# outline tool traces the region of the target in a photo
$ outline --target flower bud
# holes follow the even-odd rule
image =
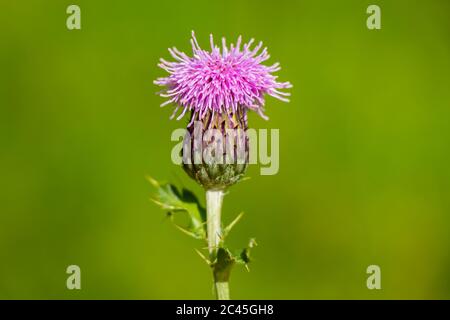
[[[248,127],[246,110],[243,108],[238,108],[237,112],[230,114],[223,114],[215,113],[210,111],[200,119],[199,113],[191,113],[191,120],[184,140],[182,152],[183,160],[183,167],[190,177],[196,181],[207,190],[223,190],[239,181],[244,175],[248,165],[249,155],[249,140],[247,134]]]

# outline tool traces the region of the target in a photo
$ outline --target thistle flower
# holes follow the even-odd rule
[[[160,106],[173,104],[175,108],[171,117],[180,120],[190,110],[190,117],[183,146],[183,168],[190,176],[206,189],[206,217],[195,210],[199,205],[192,207],[192,202],[184,203],[170,185],[160,186],[153,182],[159,189],[159,197],[156,202],[167,210],[186,211],[191,218],[190,230],[180,228],[196,238],[202,237],[205,233],[209,251],[209,260],[201,254],[213,270],[217,299],[229,299],[228,283],[231,269],[235,263],[242,263],[246,265],[249,261],[249,251],[256,243],[252,238],[248,246],[238,255],[233,255],[224,244],[225,236],[242,216],[242,213],[227,227],[221,229],[221,209],[225,189],[239,181],[244,174],[248,165],[249,155],[248,121],[247,116],[248,110],[256,111],[263,119],[269,119],[264,115],[265,95],[269,95],[287,103],[290,94],[281,90],[293,87],[289,82],[277,82],[277,76],[271,74],[281,69],[278,62],[270,66],[261,64],[270,57],[265,47],[261,52],[262,42],[252,48],[253,38],[241,48],[242,37],[238,38],[236,44],[232,44],[228,47],[223,37],[221,49],[214,44],[213,35],[210,36],[211,52],[201,49],[192,31],[192,43],[193,57],[189,56],[175,48],[169,49],[170,54],[177,61],[171,62],[161,59],[158,66],[170,73],[167,77],[158,78],[154,83],[163,87],[160,96],[169,99]],[[204,159],[204,150],[214,149],[212,161]],[[219,131],[218,135],[207,135],[212,130]],[[196,140],[196,134],[201,136],[201,142]]]
[[[289,82],[277,82],[277,77],[271,74],[281,69],[278,63],[268,66],[261,64],[270,58],[266,47],[261,51],[262,41],[252,49],[253,38],[241,48],[242,37],[238,38],[236,45],[232,44],[227,47],[225,38],[222,38],[222,49],[215,45],[212,34],[210,38],[211,52],[201,49],[193,31],[191,41],[193,53],[193,57],[188,56],[174,47],[168,51],[176,61],[171,63],[161,58],[158,66],[167,71],[169,76],[157,79],[154,83],[164,87],[160,95],[168,100],[161,105],[175,104],[175,108],[171,117],[180,120],[185,115],[187,111],[191,111],[190,120],[188,126],[188,132],[192,137],[194,121],[202,122],[202,133],[211,128],[221,129],[224,139],[219,141],[215,140],[204,142],[201,149],[195,149],[192,141],[187,141],[183,150],[184,161],[182,166],[188,174],[206,189],[223,189],[237,182],[244,175],[248,163],[237,165],[223,162],[214,164],[194,163],[193,159],[211,144],[222,143],[221,150],[225,150],[228,143],[225,130],[230,129],[242,129],[245,134],[248,127],[247,120],[247,109],[254,110],[265,119],[269,119],[264,115],[265,95],[269,95],[283,101],[288,102],[289,93],[280,90],[292,87]],[[244,138],[245,149],[242,157],[248,160],[248,138]],[[192,159],[185,158],[188,153]],[[191,152],[185,152],[188,146]],[[230,156],[224,153],[223,158]]]
[[[271,58],[266,47],[260,52],[262,41],[252,49],[253,38],[241,48],[242,36],[237,39],[236,45],[232,44],[227,47],[225,38],[222,38],[222,50],[214,44],[213,36],[210,35],[211,52],[201,49],[195,37],[194,31],[192,34],[191,44],[192,44],[193,58],[174,48],[168,50],[176,62],[171,62],[161,59],[158,66],[167,71],[169,76],[158,79],[153,83],[165,87],[159,96],[169,98],[161,106],[172,104],[176,105],[171,118],[175,117],[180,110],[177,120],[182,118],[188,110],[193,113],[189,127],[194,119],[204,120],[207,116],[212,119],[216,113],[228,115],[231,121],[233,114],[239,113],[239,108],[254,110],[265,119],[269,119],[264,115],[265,93],[287,103],[290,94],[279,90],[293,87],[289,82],[277,82],[277,77],[271,74],[281,69],[278,62],[268,67],[261,63]],[[211,111],[212,116],[208,116]]]

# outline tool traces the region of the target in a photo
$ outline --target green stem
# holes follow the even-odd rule
[[[216,295],[218,300],[230,300],[229,289],[229,283],[227,282],[215,282],[215,287]]]
[[[221,237],[221,209],[224,195],[223,191],[217,190],[207,190],[206,193],[207,215],[207,227],[208,247],[210,255],[213,261],[219,246]]]
[[[207,234],[208,246],[211,262],[217,261],[217,254],[218,252],[222,234],[221,227],[221,210],[223,201],[224,193],[222,190],[208,190],[206,193],[207,215]],[[217,276],[216,266],[213,266],[214,285],[217,299],[220,300],[230,300],[229,291],[228,279],[224,279]]]

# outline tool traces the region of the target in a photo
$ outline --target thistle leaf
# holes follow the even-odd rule
[[[177,228],[189,235],[197,239],[204,239],[206,236],[205,224],[206,220],[206,211],[197,198],[194,193],[184,188],[180,191],[173,185],[169,183],[161,183],[151,177],[147,177],[147,180],[155,187],[156,191],[155,195],[151,200],[165,211],[168,211],[168,216],[171,216],[177,213],[186,213],[189,218],[188,226],[182,227],[176,224]]]
[[[256,246],[257,246],[256,240],[254,238],[250,238],[248,246],[242,250],[237,254],[236,254],[234,258],[237,263],[244,264],[247,270],[249,271],[248,265],[252,260],[250,254],[251,254],[251,250]]]
[[[182,232],[187,235],[192,237],[196,239],[203,239],[202,235],[201,237],[201,232],[193,232],[175,223],[174,222],[175,227]]]
[[[231,230],[242,218],[244,214],[244,212],[241,212],[229,225],[224,228],[223,235],[224,238],[228,235]]]
[[[209,265],[211,265],[210,259],[209,261],[206,257],[206,256],[197,249],[195,249],[195,250],[200,257]]]

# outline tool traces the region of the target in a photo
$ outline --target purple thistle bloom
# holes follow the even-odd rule
[[[230,48],[227,47],[225,38],[222,38],[222,50],[214,44],[213,38],[210,34],[211,52],[206,51],[201,49],[193,33],[191,41],[193,52],[193,58],[174,48],[168,50],[176,62],[171,62],[161,59],[158,66],[167,71],[169,76],[157,79],[154,83],[166,88],[159,95],[169,99],[160,106],[164,106],[173,103],[176,107],[171,117],[174,118],[179,110],[181,111],[176,120],[181,119],[188,110],[192,111],[192,120],[197,119],[201,120],[210,112],[231,117],[239,112],[238,108],[247,108],[255,111],[265,119],[269,119],[263,113],[265,104],[264,95],[267,94],[285,102],[289,101],[286,97],[291,94],[279,90],[293,87],[289,82],[277,83],[277,77],[271,74],[281,69],[278,62],[269,67],[261,64],[270,58],[266,47],[259,53],[262,46],[262,42],[252,49],[250,48],[254,40],[252,39],[241,48],[241,37],[239,37],[235,46],[231,44]]]

